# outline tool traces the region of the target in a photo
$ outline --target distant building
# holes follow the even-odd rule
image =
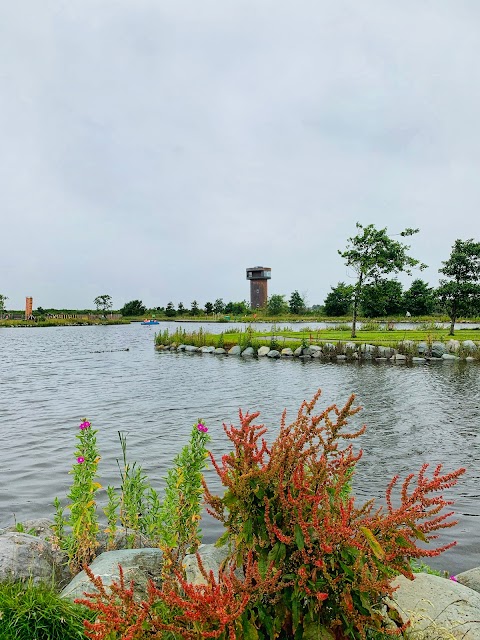
[[[33,303],[33,298],[31,297],[26,297],[25,315],[25,319],[29,319],[32,315]]]
[[[256,266],[251,268],[247,268],[246,273],[247,280],[250,280],[250,300],[251,308],[254,309],[265,307],[268,299],[268,281],[271,277],[271,268],[269,267]]]

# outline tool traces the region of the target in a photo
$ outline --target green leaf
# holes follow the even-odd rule
[[[383,560],[385,557],[385,553],[379,542],[371,530],[366,527],[360,527],[361,532],[363,533],[366,539],[374,554],[378,559]]]
[[[243,622],[243,636],[244,640],[258,640],[259,637],[257,629],[253,623],[250,620],[246,619]]]
[[[413,526],[409,527],[411,528],[412,532],[416,538],[421,540],[421,541],[429,543],[428,542],[428,540],[423,532],[417,528]]]
[[[334,640],[334,635],[323,625],[317,621],[306,623],[304,629],[303,640]]]
[[[295,539],[297,546],[299,550],[303,550],[305,546],[303,533],[301,527],[297,524],[295,524]]]
[[[399,546],[403,548],[407,548],[411,546],[409,542],[402,536],[397,536],[395,539],[395,543]]]

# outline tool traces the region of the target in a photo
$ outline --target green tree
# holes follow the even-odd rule
[[[124,316],[144,316],[147,310],[142,301],[140,300],[133,300],[128,302],[120,309],[120,313]]]
[[[435,305],[435,293],[433,288],[429,287],[427,283],[420,279],[415,279],[412,283],[409,289],[404,292],[404,309],[413,316],[431,315],[434,311]]]
[[[198,303],[195,299],[191,304],[191,315],[193,316],[197,316],[200,314],[200,310],[198,304]]]
[[[213,305],[211,302],[207,302],[205,305],[205,313],[208,315],[213,313]]]
[[[173,302],[169,302],[166,307],[165,311],[165,315],[168,317],[172,317],[176,316],[176,312]]]
[[[449,335],[454,335],[455,322],[459,315],[472,315],[478,313],[480,309],[480,243],[470,239],[464,241],[457,238],[453,246],[449,260],[441,262],[444,266],[438,271],[445,275],[448,279],[441,279],[437,293],[442,304],[449,316],[451,321]]]
[[[94,299],[94,303],[98,312],[102,311],[104,316],[112,307],[112,299],[110,295],[105,294],[98,296]]]
[[[223,313],[225,309],[225,305],[222,298],[215,300],[213,307],[215,313],[218,314]]]
[[[182,302],[179,302],[178,306],[177,307],[177,312],[179,316],[183,315],[184,314],[186,310]]]
[[[289,302],[289,309],[292,314],[298,315],[305,311],[305,303],[303,299],[297,290],[292,292]]]
[[[0,294],[0,318],[3,318],[3,315],[5,311],[5,303],[8,298],[6,295]]]
[[[280,315],[288,312],[288,305],[285,299],[285,295],[274,294],[268,298],[267,305],[267,314],[273,316]]]
[[[226,304],[225,309],[225,313],[235,315],[246,315],[250,310],[249,304],[245,300],[238,302],[233,302],[231,301]]]
[[[388,236],[386,228],[377,230],[373,224],[364,226],[357,222],[356,226],[359,232],[356,236],[349,238],[345,251],[338,251],[341,257],[345,259],[347,267],[351,268],[356,273],[356,282],[353,295],[353,316],[351,337],[356,337],[356,325],[359,306],[364,285],[376,282],[387,274],[405,272],[411,275],[411,268],[418,266],[421,270],[427,267],[407,254],[410,247]],[[413,235],[420,230],[407,228],[398,235],[404,237]]]
[[[364,315],[371,318],[378,317],[384,317],[390,315],[397,315],[403,312],[403,293],[401,283],[395,280],[390,280],[382,279],[377,282],[365,285],[362,292],[360,304]]]
[[[326,315],[336,317],[348,315],[351,311],[354,288],[354,285],[348,285],[343,282],[339,282],[336,287],[331,287],[331,291],[327,295],[324,302],[324,311]]]

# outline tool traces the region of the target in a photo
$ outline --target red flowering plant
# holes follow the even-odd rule
[[[418,475],[408,474],[400,489],[396,507],[393,503],[393,493],[399,483],[397,476],[388,484],[385,507],[375,508],[373,500],[358,507],[351,491],[351,478],[362,451],[355,452],[351,442],[365,432],[365,425],[354,433],[346,431],[347,419],[359,411],[352,395],[341,410],[334,404],[316,415],[313,411],[320,396],[320,390],[310,403],[303,403],[294,422],[287,426],[285,411],[282,417],[280,433],[270,447],[263,437],[266,427],[253,424],[259,413],[240,415],[240,428],[223,426],[234,447],[233,452],[223,456],[220,464],[211,456],[212,462],[226,490],[223,497],[213,496],[204,484],[207,510],[227,527],[222,542],[229,541],[234,559],[240,566],[250,554],[258,564],[260,576],[265,577],[272,567],[282,575],[272,590],[256,600],[251,598],[248,619],[256,621],[256,638],[320,638],[324,639],[366,638],[377,632],[386,632],[388,624],[382,609],[385,598],[393,593],[391,579],[399,573],[412,578],[410,559],[437,555],[452,546],[454,542],[427,549],[420,545],[437,539],[437,531],[456,524],[443,509],[450,504],[440,493],[454,485],[465,469],[443,474],[441,464],[428,476],[428,465],[423,465]]]

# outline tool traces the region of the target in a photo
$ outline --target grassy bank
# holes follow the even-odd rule
[[[37,321],[29,321],[14,319],[4,320],[0,320],[0,327],[8,328],[9,327],[15,328],[22,327],[26,328],[33,327],[47,327],[70,326],[85,326],[108,325],[130,324],[130,320],[122,318],[121,319],[91,320],[66,319],[59,318]]]

